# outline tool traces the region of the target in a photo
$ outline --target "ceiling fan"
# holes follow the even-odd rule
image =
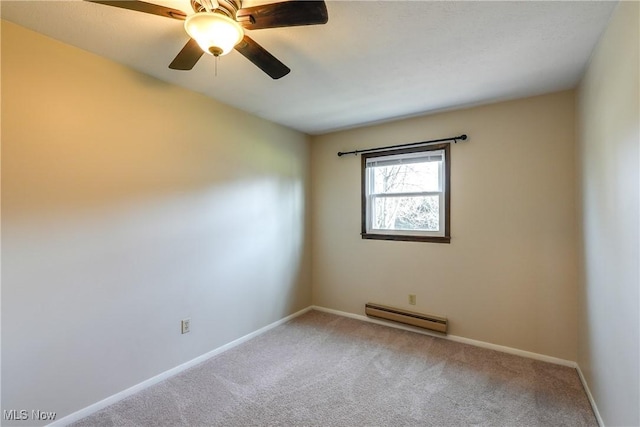
[[[191,6],[195,13],[188,15],[180,10],[136,0],[85,0],[91,2],[185,21],[185,29],[190,39],[168,67],[177,70],[191,70],[205,52],[216,57],[226,55],[234,48],[273,79],[278,79],[288,74],[291,70],[251,38],[244,34],[244,30],[251,30],[295,26],[323,24],[329,21],[325,1],[303,0],[293,0],[245,8],[242,8],[242,0],[191,0]]]

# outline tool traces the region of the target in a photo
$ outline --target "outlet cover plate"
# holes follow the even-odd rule
[[[184,318],[181,322],[181,333],[184,334],[189,333],[190,331],[190,325],[191,319],[189,318],[185,319]]]

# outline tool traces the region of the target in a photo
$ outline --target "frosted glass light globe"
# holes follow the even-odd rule
[[[194,39],[205,52],[217,56],[226,55],[241,41],[244,35],[243,29],[237,22],[230,18],[219,13],[211,12],[201,12],[190,16],[185,21],[185,29],[189,36]]]

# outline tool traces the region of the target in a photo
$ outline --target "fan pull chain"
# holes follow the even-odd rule
[[[217,77],[218,59],[220,57],[216,56],[214,58],[214,77]]]

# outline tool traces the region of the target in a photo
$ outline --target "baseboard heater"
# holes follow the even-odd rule
[[[408,311],[402,309],[371,303],[365,303],[365,312],[367,316],[388,320],[413,326],[444,333],[446,334],[448,322],[446,318],[432,315],[424,314]]]

